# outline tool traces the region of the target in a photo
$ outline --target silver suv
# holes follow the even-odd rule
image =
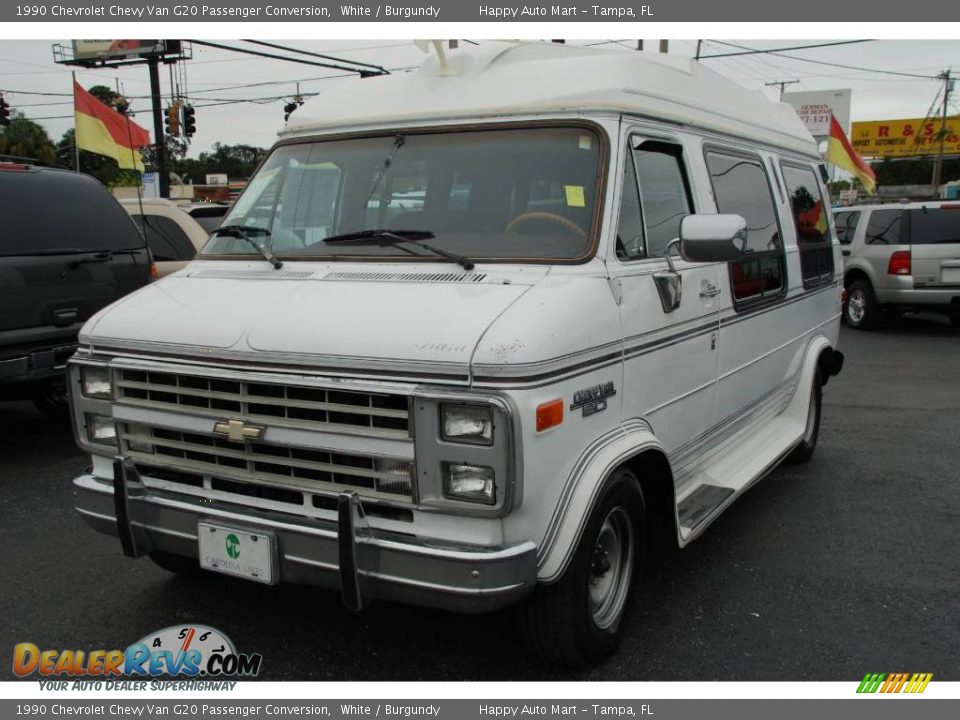
[[[844,284],[847,292],[842,314],[848,326],[859,329],[875,327],[884,314],[902,311],[942,312],[948,315],[955,326],[960,327],[960,202],[915,202],[907,203],[845,207],[835,212],[836,229],[844,258]]]

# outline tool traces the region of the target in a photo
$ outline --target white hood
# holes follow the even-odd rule
[[[485,330],[499,315],[547,273],[547,267],[468,273],[439,264],[411,266],[310,265],[289,263],[282,271],[262,270],[259,265],[194,262],[192,266],[114,303],[89,321],[81,333],[81,340],[94,346],[211,358],[222,357],[260,362],[293,363],[336,368],[466,375],[473,351]]]

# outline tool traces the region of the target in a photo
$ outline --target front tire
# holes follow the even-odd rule
[[[61,379],[50,381],[41,386],[31,397],[33,404],[39,411],[52,420],[63,421],[69,419],[69,405],[66,381]]]
[[[846,324],[853,329],[862,330],[867,330],[875,327],[878,321],[879,309],[873,289],[869,282],[865,280],[855,280],[847,287],[847,298],[843,308],[843,317]]]
[[[795,464],[806,462],[812,458],[816,448],[820,428],[822,401],[822,386],[819,369],[814,374],[812,385],[806,425],[803,438],[800,443],[786,458],[787,462]]]
[[[622,622],[629,603],[631,586],[641,571],[646,547],[646,525],[644,497],[636,477],[629,469],[621,468],[612,475],[597,501],[569,566],[559,581],[549,585],[539,585],[517,611],[521,635],[528,650],[552,664],[574,668],[580,668],[595,664],[615,651],[622,637]]]

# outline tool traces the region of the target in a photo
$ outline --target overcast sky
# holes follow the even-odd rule
[[[750,55],[703,60],[711,68],[751,89],[763,88],[772,99],[779,95],[779,88],[764,86],[772,81],[800,80],[787,91],[851,88],[852,92],[851,121],[925,117],[943,84],[934,77],[944,69],[960,67],[960,44],[955,40],[878,41],[787,52],[792,56],[820,62],[806,62],[778,55]],[[299,79],[301,93],[319,93],[338,72],[314,66],[261,58],[193,45],[193,59],[185,63],[186,85],[192,102],[197,106],[235,99],[259,99],[255,102],[200,107],[195,115],[198,129],[187,155],[194,157],[217,142],[270,146],[282,124],[284,99],[275,96],[293,96]],[[52,45],[70,40],[42,41],[0,40],[0,87],[10,105],[43,125],[55,142],[73,125],[70,68],[54,64]],[[423,54],[408,40],[279,40],[278,44],[395,68],[410,68],[422,62]],[[148,99],[149,83],[145,65],[109,70],[77,70],[77,78],[85,88],[99,83],[115,87],[117,79],[137,112],[135,121],[153,131]],[[822,42],[817,40],[733,40],[723,41],[753,48],[780,48]],[[697,41],[670,41],[670,53],[693,56]],[[737,52],[736,48],[705,40],[701,55]],[[216,41],[223,44],[275,53],[279,52],[240,41]],[[168,69],[161,69],[161,83],[165,97],[171,92]],[[627,40],[605,45],[631,52],[636,41]],[[951,114],[957,113],[960,90],[951,99]],[[883,74],[880,70],[928,77]],[[657,48],[656,40],[647,40],[647,49]],[[576,40],[579,45],[604,41]],[[67,95],[43,95],[38,93],[63,93]]]

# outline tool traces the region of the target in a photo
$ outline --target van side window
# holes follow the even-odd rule
[[[835,223],[838,240],[842,245],[847,245],[852,244],[861,214],[858,210],[850,212],[838,212],[835,216]]]
[[[728,154],[711,150],[705,155],[718,211],[723,214],[737,214],[745,219],[747,227],[747,258],[730,263],[731,285],[734,299],[738,301],[758,298],[777,293],[783,288],[783,248],[770,185],[765,171],[759,159],[749,156]]]
[[[623,185],[617,233],[616,251],[617,257],[623,260],[633,260],[645,257],[645,243],[643,223],[640,206],[639,189],[632,154],[628,153],[624,162]]]
[[[633,150],[633,156],[639,188],[646,239],[646,257],[663,257],[667,245],[679,236],[680,223],[683,217],[691,213],[692,204],[682,159],[682,148],[678,145],[657,141],[645,141]]]
[[[795,227],[800,258],[802,279],[806,285],[830,278],[833,274],[833,251],[826,206],[812,167],[782,163],[781,167],[788,194]]]
[[[870,215],[866,231],[866,244],[891,245],[900,244],[902,210],[874,210]]]

